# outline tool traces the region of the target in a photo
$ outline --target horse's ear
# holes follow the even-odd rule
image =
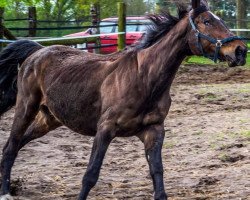
[[[192,8],[195,9],[199,7],[200,5],[200,0],[192,0]]]
[[[207,7],[208,8],[209,8],[208,1],[206,0],[201,0],[201,5],[203,5]]]

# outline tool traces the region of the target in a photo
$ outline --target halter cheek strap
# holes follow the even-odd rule
[[[190,11],[189,16],[189,21],[193,30],[195,31],[195,35],[197,38],[197,46],[204,57],[206,57],[212,60],[213,60],[216,64],[219,58],[219,53],[221,49],[222,46],[226,43],[236,40],[243,40],[247,39],[239,36],[234,36],[222,39],[216,39],[202,33],[197,29],[194,23],[193,19],[194,19],[200,14],[209,10],[204,6],[202,6],[198,8],[192,11],[194,12],[192,13]],[[210,55],[205,53],[201,42],[201,39],[204,39],[215,45],[216,48],[215,51],[214,55]],[[191,15],[193,14],[193,16]]]

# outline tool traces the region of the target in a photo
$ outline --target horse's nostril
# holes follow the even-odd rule
[[[246,62],[247,48],[243,46],[238,46],[235,51],[235,55],[236,59],[235,62],[237,66],[241,66],[245,65]]]
[[[238,46],[235,51],[236,56],[245,56],[247,52],[247,49],[243,47],[239,46]]]

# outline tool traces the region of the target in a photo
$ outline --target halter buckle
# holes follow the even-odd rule
[[[217,40],[216,45],[216,47],[220,47],[224,44],[220,41],[222,40]]]
[[[197,28],[195,31],[195,36],[198,37],[199,37],[200,32]]]

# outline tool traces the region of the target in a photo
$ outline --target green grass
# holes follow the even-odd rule
[[[218,155],[218,159],[222,161],[222,162],[226,162],[229,158],[229,157],[226,153],[222,153]]]
[[[203,131],[196,131],[198,132],[194,132],[193,135],[202,135],[203,133]]]
[[[184,64],[194,64],[209,65],[207,64],[212,65],[218,65],[209,59],[203,57],[193,56],[189,58],[187,58],[189,59],[185,61]],[[248,53],[247,60],[247,64],[245,66],[248,68],[250,68],[250,53]],[[250,43],[248,44],[249,46],[250,49]]]
[[[250,138],[250,130],[246,131],[242,131],[240,134],[245,137]]]
[[[165,142],[163,145],[163,148],[170,149],[171,149],[176,145],[175,141],[167,141],[169,142]]]

